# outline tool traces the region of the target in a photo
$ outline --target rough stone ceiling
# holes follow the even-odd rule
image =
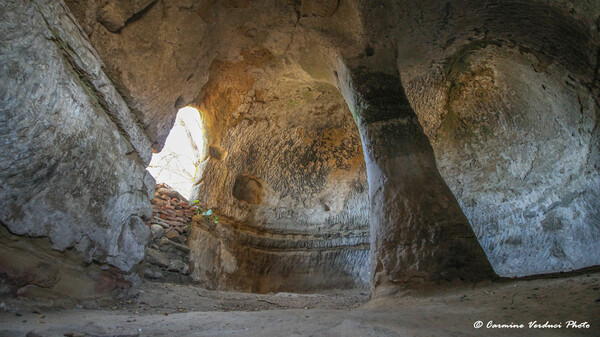
[[[156,142],[156,150],[160,149],[172,122],[176,109],[188,104],[199,103],[211,88],[226,86],[238,90],[237,94],[245,94],[261,76],[268,84],[275,78],[285,77],[302,81],[325,81],[336,85],[334,74],[339,56],[348,64],[356,63],[377,71],[392,72],[399,71],[407,84],[440,67],[449,81],[460,68],[462,59],[471,52],[489,45],[513,47],[536,58],[541,68],[554,64],[565,68],[589,87],[597,79],[597,17],[600,10],[593,1],[452,1],[293,1],[162,1],[88,1],[67,1],[104,60],[110,74],[133,107],[152,140]],[[436,109],[416,109],[425,126],[426,133],[431,136],[435,130]],[[220,68],[228,69],[236,66],[236,77],[219,78]],[[229,99],[236,100],[236,95],[230,95]]]
[[[362,1],[358,0],[156,1],[66,1],[69,11],[61,0],[3,1],[1,77],[3,112],[7,117],[2,130],[3,157],[2,224],[14,235],[49,237],[45,246],[66,250],[74,247],[80,256],[69,256],[74,267],[80,260],[109,264],[125,273],[136,273],[145,252],[153,180],[145,171],[152,150],[161,150],[178,108],[189,105],[201,108],[209,138],[204,174],[195,180],[198,197],[240,224],[231,233],[247,231],[284,238],[272,246],[310,243],[353,246],[354,252],[339,250],[326,258],[341,270],[350,265],[351,278],[366,279],[367,225],[370,221],[372,285],[494,277],[483,253],[500,276],[514,276],[568,270],[600,264],[599,166],[600,6],[595,0],[475,1]],[[304,262],[320,261],[320,251],[312,250]],[[319,237],[312,241],[295,240],[297,234]],[[42,210],[49,215],[37,222],[33,217]],[[477,245],[471,226],[484,251]],[[54,254],[41,257],[50,262]],[[23,271],[16,266],[12,275]]]
[[[67,2],[105,62],[107,69],[159,151],[172,123],[176,109],[186,104],[199,105],[206,117],[209,142],[219,153],[225,132],[239,123],[251,105],[285,96],[294,88],[315,86],[316,81],[339,87],[338,73],[346,67],[400,75],[407,96],[436,152],[437,165],[465,212],[498,272],[505,275],[525,275],[541,259],[556,260],[535,272],[574,268],[591,262],[566,246],[564,231],[574,232],[576,242],[582,242],[581,250],[598,248],[584,237],[597,237],[589,232],[589,223],[598,223],[593,190],[598,183],[598,141],[599,27],[600,7],[596,1],[436,1],[214,1],[157,1],[125,2]],[[547,143],[548,133],[528,131],[541,125],[550,133],[578,131],[582,141]],[[532,242],[547,247],[531,261],[522,261],[513,254],[528,255]],[[565,206],[560,216],[547,213],[558,202]],[[587,159],[574,166],[568,152]],[[512,245],[519,253],[501,253],[497,249]],[[537,157],[555,153],[559,157],[535,162]],[[572,208],[584,208],[583,215],[570,214]],[[570,228],[554,224],[562,221],[575,224]],[[524,164],[507,167],[501,160]],[[584,118],[576,121],[571,118],[580,111]],[[570,176],[580,177],[577,183],[570,183]],[[570,198],[583,189],[582,197]],[[499,149],[510,143],[507,152]]]

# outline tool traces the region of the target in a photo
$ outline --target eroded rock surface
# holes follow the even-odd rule
[[[259,82],[243,96],[242,104],[233,112],[228,112],[228,101],[206,99],[200,109],[209,112],[230,113],[237,117],[225,126],[221,138],[212,140],[227,151],[227,158],[221,159],[210,155],[203,165],[202,175],[196,177],[195,193],[200,200],[232,221],[215,224],[200,223],[192,229],[190,244],[195,265],[194,277],[217,289],[232,289],[262,292],[277,291],[305,291],[335,287],[364,286],[368,281],[368,201],[365,168],[358,132],[351,115],[335,87],[322,83],[297,81],[279,80],[273,87],[267,82]],[[217,92],[207,91],[207,97],[220,96],[229,89],[220,82]]]
[[[371,73],[362,68],[350,69],[340,64],[340,85],[355,114],[361,131],[369,184],[369,197],[372,215],[370,221],[372,255],[371,256],[372,285],[378,293],[399,286],[406,289],[412,289],[459,280],[470,282],[493,279],[495,275],[468,222],[456,200],[438,173],[432,149],[404,93],[399,77],[392,74]]]
[[[534,1],[513,1],[485,5],[472,1],[464,1],[460,7],[456,4],[430,6],[427,10],[434,26],[445,27],[437,33],[420,29],[412,40],[402,39],[398,60],[407,95],[432,143],[440,172],[456,196],[496,271],[503,276],[515,276],[571,270],[598,264],[600,260],[599,161],[600,135],[597,124],[600,115],[598,73],[600,42],[597,27],[600,8],[596,2],[557,1],[550,5]],[[413,30],[420,26],[413,10],[409,9],[406,20],[401,20],[403,29]],[[468,18],[460,15],[465,12],[472,13]]]
[[[52,245],[47,238],[32,238],[10,234],[5,228],[0,227],[0,298],[17,296],[23,298],[41,298],[52,299],[56,305],[73,301],[84,301],[88,300],[118,298],[126,294],[131,285],[131,278],[115,267],[107,265],[91,264],[82,263],[81,256],[73,250],[59,251],[52,249]]]
[[[194,263],[193,278],[208,289],[247,291],[261,293],[286,291],[291,292],[308,292],[334,288],[339,289],[359,287],[365,287],[368,281],[368,262],[369,256],[368,233],[339,232],[335,234],[327,233],[317,233],[311,234],[286,231],[267,231],[245,226],[222,217],[219,224],[201,220],[193,223],[190,236],[188,241],[191,249],[191,258]]]
[[[469,0],[449,1],[296,1],[292,2],[246,1],[190,1],[178,6],[174,1],[162,0],[157,2],[113,34],[97,18],[100,9],[69,0],[102,56],[107,59],[107,68],[140,118],[155,148],[159,150],[178,107],[188,104],[203,105],[211,156],[206,168],[218,188],[204,189],[202,197],[237,219],[272,219],[272,210],[286,210],[285,198],[269,199],[272,180],[248,168],[229,176],[230,163],[249,158],[277,157],[268,146],[254,148],[249,153],[241,135],[258,133],[272,134],[278,113],[286,114],[293,107],[279,105],[277,114],[259,115],[272,125],[265,127],[245,113],[259,111],[256,105],[277,106],[263,97],[281,97],[259,89],[282,87],[291,99],[304,103],[305,84],[315,82],[337,85],[335,68],[339,58],[351,65],[362,64],[371,72],[399,73],[407,97],[433,147],[439,171],[457,199],[492,264],[500,275],[513,276],[573,269],[598,264],[598,174],[598,19],[600,8],[594,1],[519,1],[485,2]],[[282,215],[278,227],[302,222],[322,212],[293,213],[289,221]],[[294,125],[282,129],[289,141],[296,143]],[[238,198],[230,196],[233,185],[246,183],[235,188]],[[198,176],[197,182],[212,184],[209,180]],[[304,124],[309,114],[297,114]],[[258,144],[249,135],[247,144]],[[266,207],[277,199],[278,207]],[[312,204],[299,209],[315,210]],[[296,192],[304,200],[315,200]],[[110,57],[116,51],[121,57]]]
[[[212,286],[261,291],[305,284],[304,288],[363,283],[367,276],[367,224],[371,220],[372,275],[383,270],[395,287],[412,281],[475,280],[489,272],[467,223],[471,225],[494,269],[501,275],[510,276],[570,270],[600,263],[599,162],[600,5],[587,0],[434,1],[321,1],[178,1],[66,1],[82,26],[77,25],[62,1],[28,1],[2,2],[2,174],[1,222],[15,235],[45,236],[58,251],[73,248],[87,264],[93,261],[130,272],[142,258],[150,231],[142,222],[151,218],[149,202],[155,182],[144,170],[150,158],[150,148],[161,150],[178,109],[189,104],[200,108],[205,124],[207,155],[195,180],[196,196],[229,221],[198,224],[191,249],[196,266],[192,276]],[[341,67],[385,76],[345,78]],[[370,180],[368,192],[358,131],[363,135]],[[154,260],[169,271],[181,268],[156,255]],[[395,78],[392,90],[386,87],[387,75]]]
[[[70,293],[66,285],[81,270],[81,278],[93,279],[98,273],[116,278],[135,271],[134,267],[143,259],[150,232],[142,221],[152,216],[149,199],[154,189],[154,179],[144,170],[150,158],[150,144],[123,100],[102,70],[102,63],[62,1],[6,1],[1,3],[0,91],[0,135],[1,139],[0,162],[0,223],[13,235],[48,238],[49,245],[39,247],[39,261],[28,277],[43,277],[50,270],[55,270],[60,283],[46,287],[64,295],[78,297],[79,292]],[[19,238],[19,245],[3,245],[2,271],[10,279],[27,269],[29,265],[7,257],[19,250],[27,251],[28,238]],[[115,285],[106,284],[97,289],[96,296],[106,296],[106,291]],[[94,271],[98,267],[93,264],[87,269],[73,265],[97,263],[110,271]],[[86,286],[85,296],[94,296],[94,289]],[[125,277],[128,283],[136,280],[135,274]],[[48,251],[50,247],[65,254]]]

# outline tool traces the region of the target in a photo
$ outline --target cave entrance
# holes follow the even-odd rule
[[[177,114],[175,122],[166,140],[165,145],[159,153],[154,153],[148,168],[148,170],[153,176],[158,184],[164,183],[177,191],[183,196],[189,200],[192,193],[192,184],[200,163],[204,157],[204,145],[205,141],[204,136],[202,119],[200,113],[196,108],[188,106],[179,110]]]

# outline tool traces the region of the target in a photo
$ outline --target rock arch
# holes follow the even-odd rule
[[[344,143],[359,144],[348,110],[353,113],[363,140],[372,204],[373,284],[394,288],[455,280],[475,280],[494,277],[467,224],[469,219],[496,271],[507,276],[569,270],[598,264],[598,184],[599,8],[594,2],[564,1],[311,1],[278,2],[258,1],[143,1],[134,6],[104,8],[101,2],[34,0],[3,2],[2,96],[3,130],[2,223],[19,241],[23,235],[48,238],[47,245],[59,250],[75,248],[73,261],[98,262],[109,277],[135,285],[147,230],[138,225],[150,216],[149,200],[154,182],[144,170],[152,149],[160,151],[178,108],[192,103],[211,111],[207,122],[213,154],[204,164],[218,188],[210,189],[208,180],[198,180],[195,189],[232,218],[285,230],[296,225],[291,221],[268,221],[267,208],[297,194],[282,195],[286,188],[302,190],[302,198],[291,203],[317,230],[324,214],[340,211],[342,223],[355,230],[364,215],[365,184],[334,173],[350,168],[352,178],[362,174],[356,148],[345,148]],[[281,126],[281,158],[285,169],[270,177],[264,166],[243,160],[257,157],[237,150],[263,144],[258,137],[243,139],[241,127],[270,136],[277,123],[311,125],[310,130]],[[265,181],[262,204],[239,205],[231,192],[238,174],[251,174]],[[320,193],[318,186],[329,181],[342,184],[350,197],[341,203],[334,194]],[[312,186],[304,178],[297,187],[293,178],[319,171],[329,178]],[[330,239],[356,246],[364,245],[365,234]],[[277,116],[319,104],[319,98],[327,100],[323,107],[277,120]],[[310,169],[306,158],[332,158]],[[12,279],[20,279],[19,269],[2,271]],[[47,216],[40,222],[32,218],[40,211]],[[338,127],[326,128],[318,123],[338,123]],[[410,224],[415,231],[402,229],[400,224]]]

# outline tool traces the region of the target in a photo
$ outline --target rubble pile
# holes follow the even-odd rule
[[[147,223],[151,230],[151,242],[146,251],[146,268],[144,274],[145,278],[180,283],[188,283],[193,281],[189,275],[193,269],[193,265],[190,261],[189,247],[186,245],[191,219],[194,214],[194,209],[184,197],[167,185],[163,184],[158,184],[152,201],[153,219]]]

